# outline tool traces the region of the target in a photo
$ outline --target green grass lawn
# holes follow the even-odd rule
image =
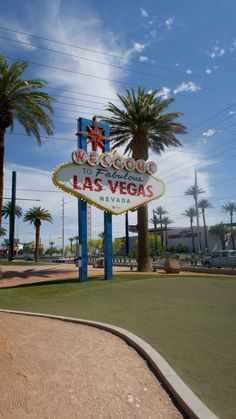
[[[1,289],[0,294],[0,307],[70,316],[102,321],[123,327],[138,335],[152,345],[169,363],[202,401],[221,418],[235,418],[236,404],[236,283],[235,277],[181,277],[153,275],[147,276],[139,276],[134,274],[126,277],[122,275],[111,281],[106,281],[93,279],[87,283],[78,283],[74,281],[49,284],[27,286],[10,289]]]

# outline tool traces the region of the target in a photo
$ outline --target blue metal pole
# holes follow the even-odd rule
[[[78,199],[78,221],[79,249],[80,252],[78,261],[79,271],[79,282],[84,282],[88,280],[87,265],[88,260],[87,253],[87,202]],[[77,122],[78,127],[78,131],[85,132],[87,124],[91,124],[91,121],[83,118],[79,118]],[[87,151],[87,139],[85,135],[79,135],[78,138],[77,147]]]
[[[112,217],[111,213],[104,212],[104,247],[105,269],[105,279],[107,280],[112,279]],[[109,140],[105,140],[104,143],[104,151],[107,152],[110,150],[110,144]],[[109,125],[102,125],[105,129],[105,135],[108,139],[110,135]]]

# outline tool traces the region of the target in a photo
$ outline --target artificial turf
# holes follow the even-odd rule
[[[123,274],[110,281],[106,281],[95,279],[86,283],[79,283],[74,280],[51,284],[25,286],[11,289],[1,289],[0,294],[0,307],[19,310],[32,311],[90,319],[105,322],[123,327],[136,334],[152,345],[169,363],[202,401],[217,415],[222,418],[234,418],[236,410],[236,306],[235,298],[236,292],[236,277],[195,277],[179,276],[163,277],[159,275],[142,276],[133,274],[126,278]]]

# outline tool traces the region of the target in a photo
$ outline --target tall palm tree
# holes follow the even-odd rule
[[[34,224],[36,233],[35,246],[35,250],[34,254],[35,260],[37,263],[39,260],[39,252],[40,236],[40,232],[41,222],[43,221],[47,221],[52,223],[52,217],[50,213],[45,209],[44,209],[39,206],[40,207],[33,207],[29,209],[26,213],[24,217],[24,221],[27,222],[27,221]]]
[[[4,146],[6,130],[9,128],[12,133],[15,120],[22,125],[29,136],[33,135],[40,144],[41,142],[40,126],[44,129],[48,135],[53,135],[53,127],[52,122],[46,111],[53,112],[52,103],[54,99],[45,92],[41,91],[48,85],[42,80],[27,80],[23,78],[23,74],[29,65],[25,62],[15,61],[9,66],[4,56],[0,55],[0,226],[1,221],[4,179]]]
[[[227,238],[227,234],[230,232],[230,228],[227,226],[222,222],[218,224],[215,224],[217,225],[211,227],[209,231],[210,231],[211,234],[215,234],[215,235],[219,236],[221,243],[222,250],[225,250]]]
[[[158,206],[155,211],[156,215],[157,213],[158,219],[158,224],[160,224],[161,230],[161,246],[163,249],[163,223],[162,219],[163,215],[165,215],[169,212],[165,210],[162,206]]]
[[[179,113],[165,113],[166,109],[175,99],[164,99],[158,95],[158,91],[153,91],[148,93],[142,88],[138,88],[136,95],[133,89],[126,91],[126,95],[118,95],[121,104],[121,108],[109,102],[106,110],[113,114],[109,117],[103,118],[104,122],[108,123],[111,128],[111,137],[113,141],[112,150],[120,146],[126,145],[125,153],[131,153],[133,158],[137,160],[142,159],[147,160],[149,155],[149,149],[158,154],[164,151],[166,147],[177,146],[181,145],[180,141],[176,138],[176,134],[181,134],[186,132],[186,128],[181,124],[175,122],[175,119],[182,115]],[[148,208],[145,206],[138,209],[137,213],[138,229],[138,271],[152,271],[152,265],[148,240]]]
[[[231,233],[232,247],[234,251],[235,249],[235,244],[233,234],[233,213],[236,212],[236,202],[226,202],[222,207],[223,212],[225,213],[229,213],[230,215],[230,227]]]
[[[193,224],[193,220],[196,216],[197,214],[196,209],[193,205],[193,207],[190,207],[183,212],[182,215],[187,216],[190,220],[190,224],[192,239],[192,245],[193,253],[195,253],[195,243],[194,239]]]
[[[196,214],[197,222],[197,226],[198,244],[198,251],[200,252],[201,245],[200,241],[199,232],[199,219],[198,200],[198,195],[206,192],[201,188],[199,188],[195,179],[195,184],[187,189],[185,192],[185,195],[188,195],[193,197],[195,204]],[[195,175],[196,177],[196,173],[195,171]]]
[[[166,216],[162,218],[162,224],[164,225],[165,229],[165,246],[167,250],[168,244],[168,236],[167,229],[168,225],[172,224],[175,222],[167,216]]]
[[[205,215],[205,210],[209,208],[213,208],[213,205],[206,199],[201,199],[198,203],[198,208],[201,209],[202,213],[204,229],[205,244],[205,248],[207,252],[208,250],[208,244],[207,229]]]

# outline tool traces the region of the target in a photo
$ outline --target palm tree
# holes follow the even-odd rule
[[[222,250],[225,250],[227,238],[227,234],[231,231],[228,226],[227,226],[222,222],[218,224],[215,224],[217,225],[211,227],[209,231],[210,231],[211,234],[215,234],[215,235],[219,236],[220,240],[221,240],[221,244]]]
[[[195,204],[196,213],[197,221],[197,226],[198,244],[198,251],[200,251],[201,246],[200,242],[199,233],[199,220],[198,201],[198,195],[206,192],[203,189],[199,188],[196,182],[195,183],[195,184],[187,189],[184,193],[185,193],[185,195],[193,196]],[[195,171],[195,175],[196,177],[196,173]]]
[[[235,246],[233,234],[233,213],[236,212],[236,202],[226,202],[222,207],[223,212],[225,213],[229,213],[230,215],[230,226],[231,234],[232,246],[233,250],[235,250]]]
[[[183,212],[182,215],[189,217],[190,221],[190,225],[192,238],[192,248],[194,254],[195,252],[195,243],[194,239],[193,224],[193,219],[197,214],[196,209],[193,205],[193,207],[190,207]]]
[[[7,218],[11,216],[12,210],[12,203],[11,201],[7,201],[5,205],[2,206],[2,217],[6,219]],[[17,205],[15,205],[15,216],[18,218],[22,217],[23,213],[23,211],[21,207]]]
[[[175,222],[167,216],[166,216],[162,218],[162,224],[164,225],[165,229],[165,246],[167,250],[168,244],[168,236],[167,229],[168,225],[172,224]]]
[[[155,211],[155,212],[158,216],[159,217],[158,220],[158,224],[160,224],[161,230],[161,246],[163,249],[163,223],[162,218],[164,214],[165,216],[168,212],[163,208],[164,207],[158,206],[156,210]]]
[[[6,229],[5,228],[1,226],[0,229],[0,237],[2,237],[6,236]]]
[[[208,251],[208,244],[207,229],[205,215],[205,210],[209,208],[213,208],[213,206],[207,199],[203,199],[198,202],[198,208],[200,208],[202,212],[203,222],[204,228],[205,246],[206,251]]]
[[[154,235],[155,239],[155,252],[157,256],[157,236],[156,231],[158,223],[158,219],[155,213],[155,210],[153,210],[153,217],[154,218],[150,219],[150,221],[154,226],[155,231]]]
[[[102,241],[102,251],[104,254],[104,250],[105,242],[104,244],[105,236],[104,232],[100,232],[98,235],[98,236]]]
[[[181,145],[180,141],[176,138],[176,134],[181,134],[186,132],[186,128],[181,124],[175,122],[175,119],[182,115],[179,113],[164,113],[169,105],[175,100],[173,99],[164,99],[158,95],[158,91],[154,91],[147,93],[143,88],[139,88],[136,95],[133,89],[126,91],[126,95],[117,95],[121,103],[121,108],[109,102],[106,110],[111,112],[112,116],[103,118],[104,122],[109,124],[111,128],[111,137],[113,141],[113,145],[112,150],[120,146],[126,145],[125,153],[132,153],[132,157],[136,160],[141,159],[147,160],[149,155],[149,149],[158,154],[164,151],[166,147],[177,146]],[[152,271],[152,265],[148,240],[148,208],[145,206],[138,209],[137,213],[138,229],[138,271]]]
[[[72,237],[68,239],[70,242],[70,252],[72,255],[73,249],[73,242],[75,239],[76,238]]]
[[[40,126],[44,129],[48,135],[53,135],[52,122],[46,111],[53,112],[52,103],[54,99],[49,95],[41,90],[47,86],[46,81],[40,80],[25,80],[22,76],[28,66],[27,62],[14,61],[10,66],[4,57],[0,54],[0,141],[0,226],[1,220],[4,182],[4,143],[6,131],[9,127],[12,133],[15,120],[22,125],[29,136],[33,135],[40,144],[41,142]]]
[[[45,209],[44,209],[39,206],[40,207],[33,207],[29,209],[26,213],[24,217],[24,222],[29,221],[31,225],[33,223],[35,227],[36,231],[35,247],[34,258],[35,256],[35,261],[38,262],[39,260],[39,252],[40,236],[40,232],[41,222],[43,221],[47,221],[52,223],[52,217],[50,213]]]
[[[49,243],[50,247],[51,258],[52,257],[53,251],[53,247],[55,243],[54,241],[50,241]]]

